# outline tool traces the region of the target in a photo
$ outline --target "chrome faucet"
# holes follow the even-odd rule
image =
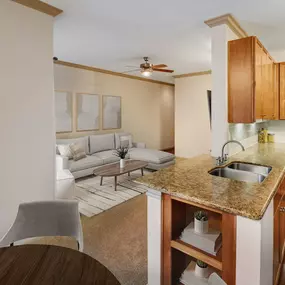
[[[228,159],[228,154],[224,154],[224,150],[226,145],[230,143],[236,143],[240,145],[243,151],[245,151],[245,148],[244,147],[239,141],[235,140],[230,140],[228,141],[223,145],[222,150],[222,156],[217,158],[217,165],[221,165],[227,161]]]

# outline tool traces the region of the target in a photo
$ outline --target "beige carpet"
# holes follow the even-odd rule
[[[82,221],[84,237],[84,252],[96,259],[104,265],[115,275],[122,285],[147,285],[147,266],[146,221],[147,217],[146,212],[146,195],[144,194],[135,198],[91,218],[82,217]],[[76,249],[76,243],[68,238],[45,238],[39,240],[39,243],[60,245],[70,247]]]

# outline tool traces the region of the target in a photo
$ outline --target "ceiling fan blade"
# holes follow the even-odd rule
[[[159,64],[157,65],[153,65],[153,68],[165,68],[168,66],[164,64]]]
[[[153,68],[154,71],[163,72],[169,73],[173,73],[175,71],[173,70],[163,69]]]
[[[125,74],[123,73],[129,73],[139,71],[142,69],[138,68],[137,69],[129,70],[121,73]]]

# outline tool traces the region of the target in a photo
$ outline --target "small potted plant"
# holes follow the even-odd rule
[[[124,168],[125,166],[125,160],[127,153],[128,155],[129,148],[127,147],[119,147],[119,148],[115,150],[114,155],[120,158],[120,168]]]
[[[197,277],[204,278],[208,278],[209,274],[209,269],[207,264],[200,260],[197,260],[196,263],[195,270],[195,274]]]
[[[195,219],[194,220],[194,230],[196,233],[203,234],[208,233],[208,217],[206,213],[202,211],[196,211],[194,215]]]

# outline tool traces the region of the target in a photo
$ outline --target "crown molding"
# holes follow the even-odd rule
[[[173,76],[175,79],[180,78],[189,77],[198,76],[211,74],[213,72],[210,70],[206,71],[196,72],[193,73],[183,74]]]
[[[98,68],[89,66],[82,65],[64,61],[56,60],[58,61],[54,61],[54,63],[60,65],[75,68],[91,71],[96,72],[102,73],[110,75],[122,77],[132,79],[148,82],[152,83],[161,84],[169,86],[175,86],[174,84],[156,80],[145,78],[140,77],[138,76],[130,75],[122,73],[112,71]]]
[[[12,0],[12,1],[25,6],[41,12],[49,15],[55,17],[60,14],[63,13],[63,10],[59,9],[44,2],[37,0]]]
[[[233,14],[227,14],[217,17],[204,21],[205,24],[212,28],[213,27],[218,26],[224,24],[228,25],[228,26],[239,38],[243,38],[248,36],[248,35],[245,30],[241,27],[237,20],[231,15]]]

